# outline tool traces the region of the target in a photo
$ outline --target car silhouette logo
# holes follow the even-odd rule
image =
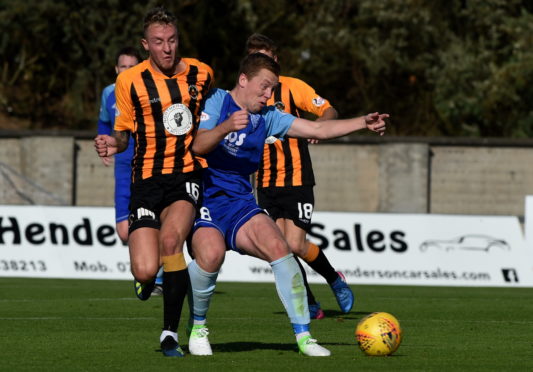
[[[508,251],[512,248],[505,240],[499,239],[485,235],[465,235],[449,240],[426,240],[420,244],[420,251],[425,252],[429,249],[448,252],[449,251],[461,250],[472,251],[479,251],[488,252],[492,250],[499,250]]]

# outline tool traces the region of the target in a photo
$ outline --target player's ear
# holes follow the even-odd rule
[[[148,45],[148,41],[147,40],[143,38],[142,40],[141,38],[141,43],[143,47],[146,51],[149,51]]]
[[[248,80],[247,76],[243,73],[241,73],[239,77],[238,82],[239,86],[244,87],[245,87],[248,81]]]

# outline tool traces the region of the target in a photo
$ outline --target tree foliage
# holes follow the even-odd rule
[[[180,33],[180,53],[199,58],[214,67],[218,87],[232,88],[246,38],[253,32],[261,32],[273,38],[280,46],[279,56],[284,74],[302,78],[333,103],[344,117],[375,111],[389,112],[393,118],[390,133],[401,135],[486,136],[525,137],[533,135],[533,47],[533,6],[529,0],[453,0],[445,1],[399,0],[288,0],[268,1],[234,0],[129,1],[119,0],[68,1],[34,0],[0,0],[0,28],[5,31],[0,35],[0,110],[10,115],[29,118],[34,128],[94,129],[101,89],[114,80],[114,60],[116,51],[126,45],[140,46],[143,16],[154,5],[164,5],[178,16]]]

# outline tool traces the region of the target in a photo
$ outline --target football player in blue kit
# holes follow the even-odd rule
[[[194,355],[211,355],[206,318],[211,296],[214,292],[218,272],[224,260],[226,249],[253,256],[269,262],[273,270],[278,294],[290,318],[300,353],[309,356],[330,356],[330,351],[319,345],[310,333],[310,319],[307,298],[301,272],[285,239],[274,221],[257,205],[250,182],[250,175],[258,169],[265,141],[269,137],[283,138],[286,134],[292,137],[310,138],[323,140],[342,136],[364,128],[384,134],[386,114],[373,113],[357,118],[341,120],[311,121],[296,117],[265,105],[278,81],[280,69],[276,61],[261,53],[253,53],[243,59],[235,86],[230,92],[218,89],[212,90],[205,103],[198,132],[193,144],[193,152],[207,157],[208,167],[204,172],[204,199],[199,218],[195,221],[192,245],[194,259],[188,266],[192,290],[192,312],[189,327],[189,352]]]
[[[131,165],[134,149],[134,139],[130,137],[127,149],[123,152],[114,155],[114,171],[115,187],[114,191],[116,228],[117,234],[123,243],[127,242],[128,238],[128,224],[131,178]],[[111,135],[114,128],[116,109],[115,82],[105,87],[101,96],[101,103],[97,127],[98,134],[104,134]],[[136,48],[128,46],[123,48],[117,53],[115,71],[117,75],[126,70],[138,64],[142,59],[139,52]],[[161,295],[162,291],[162,268],[157,274],[155,286],[151,295]],[[113,162],[109,156],[101,158],[104,165],[108,166]]]
[[[115,189],[114,193],[115,203],[116,230],[119,237],[125,243],[128,237],[128,223],[130,195],[131,173],[131,161],[133,156],[134,140],[130,138],[127,149],[123,152],[115,155],[114,173],[115,181]],[[104,134],[111,135],[114,128],[116,113],[115,82],[104,88],[101,97],[101,104],[98,122],[98,134]],[[133,47],[124,47],[117,53],[115,71],[117,75],[126,70],[138,64],[142,59],[137,49]],[[108,167],[112,162],[110,157],[103,157],[102,162]]]

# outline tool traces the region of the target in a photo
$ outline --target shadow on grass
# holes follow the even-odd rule
[[[222,353],[249,352],[254,351],[265,350],[282,351],[299,352],[296,343],[272,343],[250,342],[229,342],[225,343],[211,344],[213,352],[213,354]],[[338,346],[353,346],[353,343],[339,342],[322,342],[319,344],[325,347]],[[379,358],[404,357],[408,355],[400,353],[394,353],[396,354],[385,356],[371,356],[365,355],[366,358]],[[190,354],[187,346],[182,347],[186,354]],[[156,349],[155,352],[162,352],[162,349]]]
[[[212,349],[214,354],[219,353],[250,352],[248,351],[265,350],[290,351],[298,351],[296,343],[285,344],[279,343],[272,343],[250,342],[229,342],[227,343],[211,344]],[[183,349],[189,355],[189,350],[187,346],[184,346]],[[153,351],[161,353],[163,351],[160,349],[156,349]]]
[[[346,314],[338,310],[323,310],[326,318],[337,318],[338,321],[347,320],[356,320],[360,319],[365,316],[372,313],[373,312],[363,311],[356,311],[358,312],[353,311]],[[284,315],[287,313],[279,311],[278,312],[274,312],[273,314],[278,315]]]
[[[250,352],[248,351],[265,350],[290,351],[298,351],[296,343],[285,344],[281,343],[272,343],[250,342],[230,342],[226,343],[210,343],[214,354],[219,353]],[[188,354],[190,353],[187,346],[182,346],[183,350]],[[162,352],[162,349],[156,349],[155,352]]]
[[[290,351],[297,351],[297,347],[296,343],[273,343],[251,342],[230,342],[224,343],[212,344],[213,352],[244,352],[258,350],[265,350]]]

